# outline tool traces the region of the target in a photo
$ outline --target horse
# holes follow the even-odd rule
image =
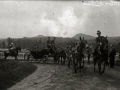
[[[107,37],[103,37],[101,41],[102,45],[97,46],[97,47],[94,51],[93,55],[94,67],[94,71],[95,73],[95,69],[96,63],[98,63],[99,73],[100,75],[104,73],[107,60],[108,60],[108,42]],[[101,72],[101,68],[103,62],[103,69]]]
[[[66,53],[64,49],[61,50],[57,50],[57,48],[51,46],[50,48],[48,48],[48,52],[49,52],[49,54],[48,57],[53,57],[54,58],[54,63],[58,61],[58,64],[61,58],[61,63],[63,65],[65,64],[65,60],[66,60]],[[62,59],[64,59],[62,60]],[[63,60],[64,60],[64,61]]]
[[[87,43],[86,39],[85,41],[83,36],[83,40],[81,37],[79,37],[80,41],[79,46],[78,44],[77,51],[79,53],[73,53],[72,58],[73,56],[73,65],[75,73],[77,73],[77,70],[78,68],[81,73],[81,68],[84,67],[84,56],[85,58],[84,54],[85,50],[85,47]],[[82,63],[83,61],[83,66],[81,65]]]
[[[66,52],[63,48],[63,50],[57,51],[55,52],[54,57],[54,62],[57,62],[58,60],[58,65],[61,58],[61,64],[64,65],[65,65],[66,58],[67,56],[66,57]],[[63,60],[62,61],[62,59],[63,59]]]
[[[5,51],[4,54],[5,58],[4,58],[5,60],[8,56],[12,56],[15,57],[15,60],[19,59],[17,58],[18,54],[18,51],[21,51],[21,47],[19,46],[15,47],[12,51]]]

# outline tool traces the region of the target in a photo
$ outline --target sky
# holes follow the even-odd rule
[[[97,36],[96,34],[97,30],[100,30],[102,35],[105,36],[112,36],[112,37],[116,36],[120,36],[120,2],[114,1],[96,1],[98,2],[87,1],[81,2],[83,1],[51,1],[47,0],[49,1],[0,1],[0,38],[5,38],[9,37],[13,38],[32,37],[39,35],[51,36],[68,37],[72,37],[77,34],[81,33],[93,36]]]

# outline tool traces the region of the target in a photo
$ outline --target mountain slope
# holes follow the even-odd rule
[[[80,33],[78,34],[77,34],[73,37],[71,38],[79,39],[80,35],[83,39],[84,36],[84,39],[88,40],[95,39],[95,37],[88,35]]]

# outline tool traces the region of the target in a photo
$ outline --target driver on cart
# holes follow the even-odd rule
[[[51,42],[50,37],[48,37],[47,44],[47,48],[49,48],[50,50],[51,46]]]
[[[51,46],[53,51],[56,50],[55,43],[56,37],[54,37],[54,38],[51,42]]]
[[[37,51],[38,51],[38,46],[36,45],[34,45],[34,50]]]

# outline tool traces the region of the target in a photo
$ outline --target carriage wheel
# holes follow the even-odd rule
[[[33,59],[32,55],[28,52],[24,54],[24,58],[25,62],[29,62],[33,60]]]

